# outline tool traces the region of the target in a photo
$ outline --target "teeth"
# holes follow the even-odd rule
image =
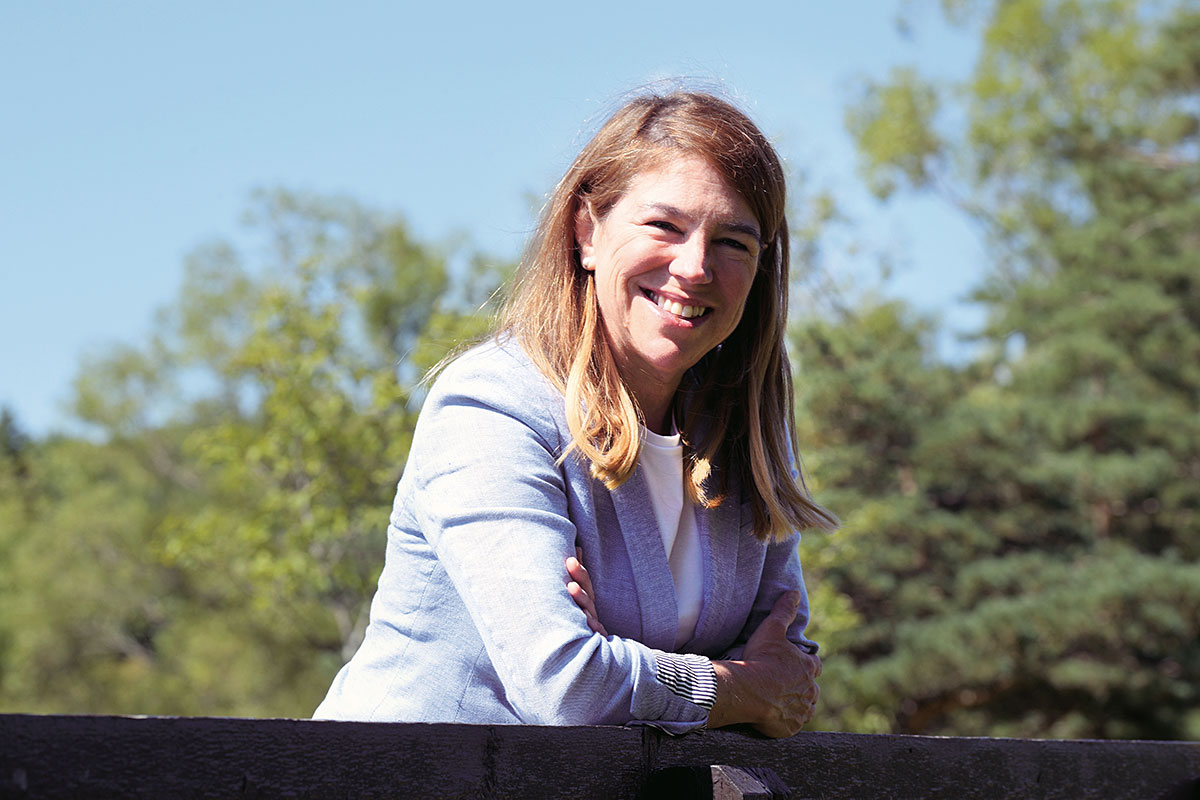
[[[652,298],[659,307],[674,315],[689,319],[695,318],[704,314],[708,310],[702,306],[685,305],[662,297],[654,293],[651,293]]]

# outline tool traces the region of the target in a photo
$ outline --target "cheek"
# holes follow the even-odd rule
[[[597,267],[594,273],[594,284],[597,303],[599,307],[602,319],[607,323],[623,314],[624,299],[627,294],[625,281],[619,271]]]
[[[736,307],[743,308],[748,300],[757,272],[752,268],[747,268],[734,277],[727,286],[725,295]]]
[[[635,278],[655,269],[664,264],[668,258],[662,252],[664,248],[659,247],[651,243],[638,242],[627,244],[614,253],[614,262],[617,266],[615,270],[619,275],[620,280],[629,280]]]
[[[731,319],[727,335],[731,334],[741,321],[745,313],[746,305],[753,285],[754,273],[744,277],[740,276],[727,287],[726,297],[731,303],[731,308],[735,309],[735,319]]]

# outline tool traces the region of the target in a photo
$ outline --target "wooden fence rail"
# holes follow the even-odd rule
[[[572,798],[740,797],[843,798],[1063,799],[1200,800],[1200,743],[1127,741],[1049,741],[807,733],[776,742],[737,732],[717,731],[670,737],[650,728],[501,726],[363,723],[262,719],[0,715],[0,799],[88,798],[256,798],[559,797]]]

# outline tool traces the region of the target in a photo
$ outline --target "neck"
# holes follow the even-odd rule
[[[672,405],[679,382],[664,383],[654,380],[646,380],[644,375],[642,381],[625,380],[626,385],[633,396],[644,418],[644,425],[648,430],[661,435],[669,435],[671,430],[672,414]]]
[[[671,422],[672,419],[669,406],[661,413],[650,414],[647,409],[643,408],[643,412],[645,415],[645,425],[648,430],[660,435],[670,435],[672,427]]]

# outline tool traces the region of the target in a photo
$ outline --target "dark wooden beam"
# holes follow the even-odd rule
[[[210,798],[563,797],[579,800],[647,797],[650,777],[674,766],[706,771],[729,791],[753,797],[755,780],[776,797],[786,790],[792,798],[940,798],[1001,800],[1107,798],[1138,800],[1200,800],[1200,742],[1044,741],[803,733],[786,740],[766,740],[750,734],[721,731],[670,737],[650,728],[501,726],[431,724],[347,723],[301,720],[0,715],[0,799]]]

